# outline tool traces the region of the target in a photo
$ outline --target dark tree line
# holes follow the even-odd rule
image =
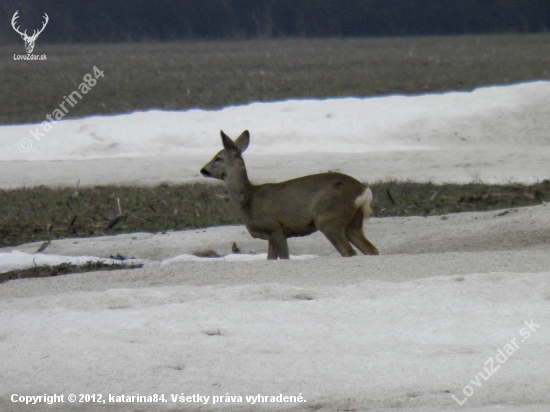
[[[30,31],[41,26],[41,14],[47,12],[51,20],[41,37],[41,41],[50,43],[148,41],[170,41],[180,39],[235,39],[263,37],[329,37],[426,35],[496,33],[529,33],[547,31],[550,27],[550,0],[93,0],[1,0],[0,5],[0,44],[19,42],[19,37],[13,30],[10,23],[13,13],[20,10],[19,24]]]

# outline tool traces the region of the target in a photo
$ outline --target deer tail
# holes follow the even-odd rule
[[[364,219],[368,219],[371,216],[372,212],[370,206],[371,203],[373,198],[372,192],[368,186],[363,192],[363,193],[356,198],[354,203],[357,208],[361,208],[362,211],[364,216]]]

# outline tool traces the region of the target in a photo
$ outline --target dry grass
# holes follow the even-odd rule
[[[154,187],[101,186],[78,189],[41,187],[0,191],[0,203],[4,212],[0,215],[0,247],[59,238],[97,236],[136,232],[157,232],[243,223],[230,201],[224,185],[198,184],[169,185],[165,184]],[[478,183],[462,185],[389,181],[370,184],[374,194],[373,211],[375,217],[438,215],[465,211],[492,210],[537,204],[550,201],[550,181],[546,180],[540,183],[531,185],[514,184],[506,185],[493,185]],[[196,256],[214,256],[215,252],[198,249]]]

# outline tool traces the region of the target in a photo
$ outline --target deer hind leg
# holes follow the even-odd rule
[[[356,252],[346,238],[344,234],[343,230],[335,231],[328,229],[319,229],[327,238],[343,257],[347,257],[354,256],[357,254]]]
[[[287,240],[285,235],[281,232],[277,231],[272,233],[268,238],[269,242],[267,259],[272,260],[279,259],[289,259],[289,253]]]
[[[343,257],[347,257],[356,255],[356,252],[346,238],[345,233],[346,222],[343,222],[341,218],[334,218],[336,219],[325,220],[316,222],[316,226],[334,246]]]
[[[345,233],[346,238],[365,255],[379,255],[378,249],[365,237],[363,230],[363,223],[364,217],[363,213],[361,209],[359,209],[354,216],[346,228]]]

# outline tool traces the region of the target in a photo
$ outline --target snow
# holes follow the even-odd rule
[[[79,179],[81,185],[114,183],[153,184],[201,179],[198,170],[220,146],[219,130],[235,137],[245,129],[251,131],[251,143],[246,159],[252,178],[258,181],[284,180],[301,174],[338,169],[369,181],[399,178],[421,180],[469,182],[474,178],[490,182],[516,181],[533,181],[547,173],[547,160],[550,153],[550,105],[550,82],[535,82],[503,87],[488,87],[469,92],[456,92],[433,95],[315,100],[296,100],[231,107],[216,111],[191,110],[184,112],[151,111],[112,116],[100,116],[59,122],[38,141],[29,133],[43,130],[40,124],[0,126],[0,142],[4,148],[0,155],[0,188],[41,185],[75,185]],[[28,152],[22,152],[17,145],[23,140],[33,145]]]
[[[141,259],[125,259],[105,258],[94,256],[69,256],[45,254],[38,253],[32,254],[14,250],[9,253],[0,253],[0,273],[35,267],[48,266],[54,266],[63,264],[80,265],[91,262],[100,262],[106,265],[143,265],[143,267],[150,267],[167,266],[183,262],[200,262],[223,261],[229,262],[263,260],[267,259],[267,253],[261,254],[233,254],[217,257],[200,257],[190,254],[181,254],[168,259],[157,261],[152,261]],[[298,256],[291,256],[291,259],[304,259],[317,257],[312,255],[302,255]]]
[[[266,261],[266,242],[252,239],[242,226],[52,241],[42,253],[36,253],[41,242],[0,249],[0,272],[34,265],[101,260],[112,264],[111,256],[122,255],[145,265],[142,269],[77,274],[48,278],[15,280],[0,284],[0,410],[113,411],[246,410],[539,411],[550,410],[549,379],[550,345],[550,207],[543,204],[500,212],[478,212],[429,217],[371,218],[365,225],[367,236],[381,251],[381,256],[343,259],[320,233],[289,241],[291,261]],[[38,142],[28,132],[40,125],[0,126],[0,186],[4,188],[43,184],[80,185],[178,182],[199,179],[198,171],[220,147],[219,129],[235,137],[246,128],[252,132],[251,146],[244,156],[253,181],[274,181],[332,169],[372,181],[389,178],[438,181],[541,181],[549,178],[550,132],[550,82],[536,82],[504,87],[488,87],[471,92],[405,97],[287,101],[226,108],[218,111],[150,112],[62,121]],[[110,402],[109,395],[164,395],[167,402],[139,403]],[[24,406],[19,400],[42,395],[63,395],[64,402]],[[68,402],[69,394],[100,394],[106,403]],[[222,258],[196,258],[194,251],[214,249]],[[31,138],[32,149],[25,154],[16,147],[21,138]],[[270,396],[292,396],[307,402],[270,402]],[[231,254],[231,243],[236,242],[243,254]]]

